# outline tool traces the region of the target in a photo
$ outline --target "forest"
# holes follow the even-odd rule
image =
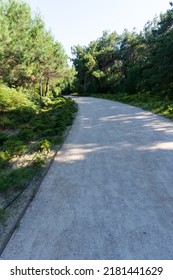
[[[171,2],[169,8],[166,12],[146,23],[142,31],[137,32],[135,28],[131,31],[126,30],[120,35],[115,32],[104,31],[101,37],[91,42],[86,46],[72,46],[72,66],[69,66],[68,58],[61,43],[55,40],[51,32],[46,29],[44,21],[38,13],[33,14],[29,5],[23,1],[12,0],[0,1],[0,136],[0,210],[5,208],[11,198],[11,192],[15,194],[22,191],[38,170],[44,166],[49,157],[49,152],[55,152],[57,147],[62,141],[65,130],[72,123],[77,109],[75,103],[71,99],[62,97],[66,94],[74,94],[95,96],[124,102],[150,110],[173,119],[173,5]]]
[[[78,46],[73,47],[72,51],[74,56],[73,61],[76,69],[78,73],[76,86],[79,91],[86,94],[93,92],[98,93],[115,92],[119,91],[134,94],[132,93],[147,91],[154,91],[165,92],[170,96],[173,88],[173,51],[173,9],[169,9],[165,14],[161,14],[160,17],[156,18],[152,21],[147,23],[142,31],[138,34],[135,29],[131,32],[125,29],[122,35],[119,35],[115,32],[110,33],[105,31],[102,36],[95,41],[92,41],[89,45],[84,47]]]
[[[132,31],[124,30],[123,34],[119,35],[115,32],[104,31],[101,37],[84,47],[77,45],[72,48],[73,62],[77,73],[75,81],[76,92],[85,95],[93,95],[97,97],[103,97],[126,102],[152,110],[154,108],[157,113],[164,113],[165,116],[173,117],[173,108],[172,104],[173,96],[173,12],[172,3],[170,3],[170,8],[166,12],[146,23],[142,31],[137,32],[135,28]]]

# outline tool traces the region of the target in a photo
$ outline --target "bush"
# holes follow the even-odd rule
[[[18,100],[15,106],[8,108],[7,103],[10,104],[11,100],[7,99],[3,106],[1,101],[0,105],[3,111],[0,115],[6,116],[6,120],[2,122],[5,129],[6,124],[13,125],[15,129],[13,134],[0,133],[0,143],[1,147],[0,158],[0,168],[2,168],[0,175],[0,192],[6,192],[9,190],[10,192],[19,191],[24,188],[27,183],[46,162],[46,153],[52,148],[51,145],[59,144],[63,139],[63,132],[68,124],[71,124],[73,118],[73,114],[76,110],[76,108],[73,101],[60,97],[47,102],[42,108],[38,105],[37,110],[33,107],[27,107],[30,101],[27,101],[27,106],[24,106],[24,101],[20,108]],[[7,166],[10,159],[15,155],[20,155],[26,152],[28,147],[28,151],[33,148],[28,143],[33,140],[39,141],[34,147],[35,151],[41,151],[35,158],[32,165],[22,168],[12,169],[11,165]],[[2,101],[2,96],[5,98],[1,93],[0,100]],[[17,91],[8,89],[10,91],[16,92]]]
[[[41,168],[39,167],[41,167],[45,164],[45,160],[43,156],[37,155],[34,160],[33,162],[33,166]]]
[[[14,126],[14,124],[12,120],[8,118],[10,117],[4,115],[2,116],[0,116],[0,126],[2,129],[9,128],[13,128]]]
[[[45,140],[40,141],[36,146],[36,149],[40,151],[41,152],[49,152],[51,145],[49,141],[45,139]]]
[[[16,125],[21,124],[27,123],[31,121],[35,116],[36,112],[33,108],[31,108],[25,107],[27,108],[22,107],[20,108],[14,109],[9,112],[9,115],[10,117]]]
[[[0,168],[2,168],[6,166],[10,158],[10,156],[8,152],[7,151],[3,152],[5,151],[0,151]]]
[[[3,145],[6,140],[7,142],[8,136],[8,135],[4,133],[0,133],[0,146],[2,146]]]
[[[26,145],[24,145],[23,141],[15,140],[15,137],[14,139],[10,139],[6,141],[4,145],[6,150],[7,150],[9,154],[14,155],[20,155],[25,153],[27,149]]]
[[[4,192],[10,190],[8,189],[12,189],[16,191],[23,189],[26,185],[31,180],[35,173],[35,169],[31,167],[22,167],[17,169],[11,170],[7,170],[1,173],[0,176],[0,192]]]
[[[22,127],[20,130],[20,131],[17,136],[18,136],[18,138],[22,141],[26,142],[27,143],[33,140],[34,138],[34,134],[32,128],[26,127]]]
[[[4,111],[8,111],[16,109],[27,108],[31,108],[36,109],[36,108],[33,102],[28,99],[24,93],[21,92],[23,91],[18,91],[14,89],[8,87],[4,85],[1,85],[0,88],[0,110]]]
[[[42,97],[41,104],[44,108],[46,105],[46,107],[50,105],[50,107],[53,103],[54,102],[50,99],[52,98],[50,98],[46,96],[47,97]]]
[[[173,106],[172,105],[168,105],[167,108],[168,112],[171,114],[173,114]]]

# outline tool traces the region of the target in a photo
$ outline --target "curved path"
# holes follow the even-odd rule
[[[79,105],[78,115],[70,132],[63,146],[57,155],[34,200],[23,217],[19,227],[14,233],[2,255],[2,259],[119,259],[173,259],[173,122],[137,108],[123,104],[99,99],[79,97],[75,99]]]

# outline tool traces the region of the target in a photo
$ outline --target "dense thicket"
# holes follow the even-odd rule
[[[126,29],[120,37],[116,32],[110,33],[105,31],[102,36],[85,47],[77,46],[73,47],[73,62],[77,72],[76,86],[76,90],[83,94],[94,93],[104,93],[108,92],[112,93],[121,92],[134,93],[138,92],[157,91],[165,93],[169,96],[171,96],[173,88],[173,9],[171,8],[165,13],[154,19],[153,21],[146,24],[142,32],[137,33],[135,29],[131,32]]]
[[[0,0],[0,74],[1,84],[2,82],[11,87],[21,87],[31,89],[38,89],[41,95],[46,95],[49,91],[51,84],[56,85],[56,83],[63,86],[64,81],[69,75],[69,71],[67,61],[67,57],[60,43],[55,41],[50,32],[45,29],[45,25],[41,17],[37,14],[33,16],[29,5],[22,1],[10,0],[4,1]]]

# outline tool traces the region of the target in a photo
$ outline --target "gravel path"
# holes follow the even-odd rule
[[[78,114],[73,126],[63,146],[57,155],[54,162],[40,187],[38,192],[8,244],[1,257],[3,259],[101,259],[173,259],[173,122],[137,108],[123,104],[99,99],[74,97],[79,106]]]

